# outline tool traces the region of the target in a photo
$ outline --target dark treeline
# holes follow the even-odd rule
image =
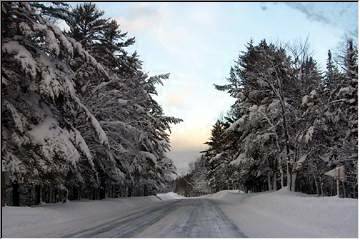
[[[201,160],[206,162],[208,184],[213,191],[232,189],[255,192],[279,189],[286,186],[289,190],[321,195],[336,195],[357,198],[357,83],[358,79],[357,48],[351,40],[347,41],[337,64],[329,50],[325,72],[320,71],[317,63],[307,50],[307,44],[291,47],[283,47],[270,44],[263,40],[259,44],[249,43],[231,68],[227,84],[214,86],[221,91],[225,91],[236,99],[226,117],[216,122],[212,129],[211,137],[207,143],[208,149],[204,151]]]
[[[178,177],[174,182],[175,188],[175,192],[181,195],[188,197],[194,197],[211,193],[211,189],[209,187],[207,179],[207,165],[206,159],[203,157],[189,164],[189,173]]]
[[[2,52],[1,82],[2,106],[2,176],[3,198],[8,205],[29,205],[43,202],[53,202],[79,198],[100,199],[107,197],[138,196],[147,195],[166,190],[176,170],[171,160],[164,155],[170,149],[169,138],[170,124],[179,123],[180,119],[164,115],[161,107],[152,96],[157,94],[156,85],[167,79],[169,75],[148,76],[142,69],[142,64],[137,54],[128,52],[126,48],[134,44],[135,39],[122,32],[117,22],[103,17],[104,13],[90,3],[84,3],[72,8],[63,3],[47,3],[1,2]],[[65,31],[60,30],[56,23],[62,22],[68,26]]]

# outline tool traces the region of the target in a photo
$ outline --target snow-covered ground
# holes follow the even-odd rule
[[[246,194],[235,191],[223,191],[213,194],[196,198],[185,198],[174,193],[159,194],[155,196],[115,199],[109,199],[98,201],[73,201],[65,203],[49,204],[33,207],[3,207],[3,237],[10,237],[168,237],[319,237],[357,237],[358,217],[357,212],[358,204],[356,199],[339,199],[335,197],[319,197],[298,193],[291,193],[284,189],[276,192]]]
[[[163,193],[157,194],[157,198],[158,197],[162,200],[178,199],[183,199],[186,197],[176,194],[178,193],[171,192],[167,192],[169,193]]]
[[[325,237],[329,238],[340,237],[350,237],[354,238],[358,236],[358,203],[357,199],[340,199],[336,197],[319,197],[298,193],[290,192],[284,189],[274,192],[256,193],[244,194],[237,191],[223,191],[207,196],[207,198],[214,199],[219,205],[224,212],[243,233],[250,237],[270,237],[274,238],[283,237]]]
[[[163,204],[161,200],[154,196],[140,197],[112,199],[96,200],[92,201],[88,200],[72,201],[65,203],[47,204],[39,206],[29,207],[3,207],[3,220],[2,224],[3,230],[3,237],[58,237],[78,231],[82,229],[92,227],[122,216],[126,216],[135,212],[144,210],[151,207],[159,206]]]

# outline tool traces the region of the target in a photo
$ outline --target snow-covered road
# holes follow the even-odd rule
[[[167,201],[165,205],[149,207],[145,210],[135,212],[127,216],[118,218],[103,224],[71,234],[63,236],[66,237],[153,237],[157,238],[166,237],[180,237],[184,238],[201,237],[246,237],[225,215],[213,200],[207,199],[178,199]]]
[[[255,237],[290,238],[299,237],[316,238],[323,237],[332,238],[339,237],[356,238],[358,234],[358,204],[357,199],[340,199],[336,197],[323,197],[291,192],[283,189],[275,192],[253,193],[245,194],[238,191],[224,191],[196,198],[185,198],[174,193],[159,194],[155,196],[123,198],[111,198],[92,201],[88,200],[70,201],[66,203],[46,204],[30,207],[3,207],[3,220],[2,225],[3,237],[115,237],[244,237]]]

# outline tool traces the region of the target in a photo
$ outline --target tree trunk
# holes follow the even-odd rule
[[[20,201],[19,186],[17,183],[14,183],[12,186],[12,196],[13,206],[20,206]]]
[[[286,118],[285,103],[284,95],[283,94],[282,83],[279,77],[277,77],[278,85],[279,86],[278,95],[280,101],[282,116],[283,122],[282,120],[284,130],[285,140],[286,153],[287,169],[287,175],[288,179],[287,184],[289,190],[291,191],[292,182],[291,171],[293,169],[289,169],[290,167],[290,139],[287,124]]]
[[[270,192],[272,190],[271,177],[271,173],[270,170],[267,174],[268,189]]]
[[[38,190],[37,194],[38,200],[39,203],[37,204],[41,204],[43,201],[43,196],[42,185],[37,185],[37,192]]]
[[[286,165],[287,167],[286,172],[287,170],[287,188],[290,192],[291,190],[291,183],[292,185],[291,178],[290,169],[288,168],[290,168],[289,164],[290,164],[288,160]]]
[[[291,191],[295,192],[296,181],[297,173],[292,173],[291,176]]]
[[[336,181],[337,191],[337,197],[341,198],[340,197],[340,181],[338,177],[337,177]]]
[[[323,185],[323,180],[320,176],[320,188],[321,196],[324,196],[323,186],[324,184]]]
[[[49,203],[53,203],[53,190],[51,186],[49,188]]]
[[[284,171],[283,170],[281,158],[279,158],[279,166],[281,181],[281,188],[285,187],[284,186]]]
[[[65,192],[65,202],[67,202],[69,198],[69,192],[67,189]]]
[[[276,172],[274,172],[273,177],[273,190],[276,191],[277,189],[277,183]]]
[[[352,196],[353,198],[357,198],[356,192],[357,186],[356,184],[353,184],[353,192]]]
[[[316,193],[319,197],[320,193],[319,186],[315,176],[314,174],[313,176],[315,183],[316,191]]]

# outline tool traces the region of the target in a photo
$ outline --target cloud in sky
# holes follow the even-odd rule
[[[146,31],[154,26],[153,24],[161,22],[166,16],[167,12],[163,10],[163,5],[156,8],[151,7],[151,5],[142,3],[143,4],[137,4],[131,7],[125,16],[119,16],[115,17],[119,24],[123,27],[128,31],[132,33],[136,33],[142,31]]]
[[[354,7],[354,3],[349,2],[335,3],[325,5],[320,3],[304,3],[288,2],[287,5],[304,13],[310,20],[315,21],[319,21],[328,24],[334,25],[338,27],[347,29],[350,31],[357,30],[357,8]]]
[[[162,48],[169,53],[173,57],[181,60],[185,58],[198,63],[202,60],[199,53],[201,51],[208,51],[207,44],[204,38],[207,35],[201,34],[212,29],[217,24],[216,17],[216,12],[215,5],[204,6],[204,4],[191,4],[191,7],[185,8],[181,5],[189,5],[183,3],[178,5],[167,3],[151,4],[140,5],[134,4],[125,15],[115,17],[119,24],[127,31],[136,36],[145,36],[149,39],[156,45]]]
[[[308,37],[315,56],[320,64],[324,65],[328,49],[334,49],[344,34],[347,25],[353,24],[357,16],[354,12],[358,8],[355,2],[347,6],[351,9],[346,14],[337,12],[340,5],[332,3],[307,3],[312,7],[311,11],[317,14],[326,13],[325,17],[334,16],[341,16],[341,24],[326,24],[322,21],[312,21],[306,13],[294,5],[280,4],[248,3],[143,3],[122,3],[98,3],[99,7],[104,10],[108,17],[114,18],[119,22],[121,29],[136,37],[136,43],[131,49],[137,51],[144,63],[143,67],[150,75],[170,72],[170,78],[158,90],[159,94],[156,98],[162,106],[166,114],[182,118],[185,121],[174,127],[171,135],[172,149],[169,155],[174,161],[180,171],[186,171],[189,162],[194,160],[199,156],[199,152],[207,147],[203,144],[210,136],[211,127],[219,116],[225,114],[234,100],[225,93],[214,90],[213,84],[224,84],[230,68],[239,53],[251,38],[256,42],[264,38],[270,41],[280,40],[284,42],[301,39]]]

